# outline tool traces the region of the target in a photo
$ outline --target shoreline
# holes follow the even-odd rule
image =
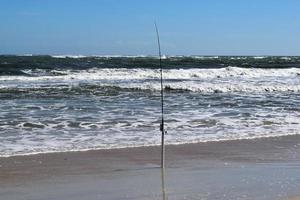
[[[77,150],[56,151],[54,151],[42,152],[18,154],[12,155],[8,155],[0,156],[0,161],[1,159],[18,157],[35,156],[42,155],[68,153],[80,153],[96,151],[120,151],[128,149],[149,148],[160,148],[160,144],[155,145],[154,143],[153,145],[137,146],[115,147],[117,148],[96,148]],[[300,134],[286,134],[288,135],[271,136],[253,137],[255,138],[228,139],[214,140],[191,142],[184,143],[170,144],[165,144],[165,146],[170,147],[182,146],[191,145],[212,144],[217,143],[221,143],[242,142],[262,140],[274,139],[278,138],[291,137],[296,136],[294,137],[300,136]]]
[[[175,145],[166,145],[166,184],[170,189],[166,191],[170,197],[177,198],[185,196],[195,199],[200,192],[206,199],[233,199],[246,195],[250,197],[245,199],[285,199],[299,195],[300,179],[295,178],[300,172],[300,135],[246,140],[237,140]],[[0,198],[9,199],[21,199],[25,196],[34,199],[77,199],[67,196],[73,194],[85,194],[91,199],[98,199],[97,195],[102,195],[106,199],[124,199],[124,191],[129,199],[160,199],[160,188],[156,186],[160,184],[160,146],[141,147],[118,149],[92,150],[81,152],[71,152],[40,154],[0,158]],[[144,180],[150,181],[148,186],[136,191]],[[41,191],[36,191],[33,187],[40,187]],[[125,181],[132,183],[128,185],[121,184]],[[64,190],[56,188],[57,184]],[[151,197],[152,193],[156,194],[155,198]],[[184,185],[185,189],[180,188],[181,184]],[[93,187],[101,185],[101,189]],[[184,183],[177,183],[179,179]],[[269,182],[274,185],[269,187]],[[113,192],[111,187],[116,188]],[[50,196],[48,191],[52,191]],[[226,194],[226,198],[221,195]],[[271,187],[272,192],[268,191]],[[36,198],[42,196],[44,198]]]

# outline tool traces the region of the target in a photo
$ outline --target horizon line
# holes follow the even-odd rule
[[[129,57],[127,58],[134,57],[158,57],[157,55],[153,54],[0,54],[0,56],[21,56],[19,57],[25,56],[23,57],[28,56],[28,57],[33,56],[48,56],[60,58],[67,57],[72,58],[72,57],[76,58],[93,57]],[[213,57],[300,57],[300,53],[299,55],[294,55],[274,54],[237,54],[233,55],[229,54],[163,54],[162,57]]]

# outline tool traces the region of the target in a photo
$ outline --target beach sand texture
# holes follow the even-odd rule
[[[167,146],[167,168],[165,172],[165,191],[168,199],[238,199],[279,200],[297,196],[300,192],[300,136],[287,136],[261,139],[203,143],[172,146]],[[142,148],[134,148],[80,152],[58,153],[0,158],[0,199],[23,200],[23,199],[50,200],[70,199],[74,200],[89,199],[163,199],[162,190],[159,147],[146,147]]]

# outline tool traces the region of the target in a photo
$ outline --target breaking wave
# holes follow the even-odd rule
[[[19,57],[9,56],[0,56],[0,157],[52,152],[118,148],[159,145],[160,95],[160,81],[157,58],[141,57],[116,57],[104,56],[100,57],[70,56],[23,56]],[[193,56],[189,57],[165,57],[163,76],[165,91],[165,97],[166,127],[168,131],[166,138],[166,143],[173,144],[270,137],[299,134],[300,126],[299,119],[300,70],[299,65],[300,61],[299,57],[214,57]]]
[[[47,92],[51,93],[60,92],[83,92],[95,92],[103,90],[126,91],[133,90],[158,91],[160,88],[159,81],[159,71],[156,69],[142,69],[134,68],[134,69],[120,68],[115,69],[107,68],[99,69],[97,68],[86,70],[55,70],[47,71],[42,69],[30,70],[22,70],[28,76],[0,76],[0,93],[6,93]],[[174,91],[174,90],[206,93],[246,92],[244,93],[255,92],[261,93],[280,92],[300,92],[300,68],[276,69],[268,69],[227,67],[218,69],[168,69],[164,70],[164,83],[166,91]]]

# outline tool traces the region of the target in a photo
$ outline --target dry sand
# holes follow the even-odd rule
[[[268,138],[262,139],[203,143],[172,146],[167,146],[165,180],[165,187],[167,199],[195,199],[230,200],[235,199],[282,200],[298,196],[300,192],[300,136],[285,136],[287,137]],[[59,200],[138,199],[163,199],[160,164],[160,147],[143,147],[135,148],[108,150],[99,150],[83,152],[56,153],[0,158],[0,200]]]

